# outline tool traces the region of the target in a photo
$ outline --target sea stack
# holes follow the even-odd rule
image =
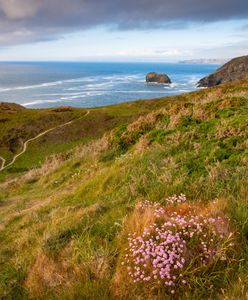
[[[239,57],[235,58],[228,62],[211,74],[201,79],[198,83],[198,87],[211,87],[237,80],[241,80],[246,78],[248,75],[248,56],[241,56],[243,57]]]
[[[164,74],[159,74],[155,72],[151,72],[146,75],[146,82],[149,83],[153,83],[170,84],[171,82],[171,80],[168,75]]]

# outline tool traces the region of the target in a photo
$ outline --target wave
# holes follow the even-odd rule
[[[86,88],[95,89],[103,87],[111,87],[119,82],[130,82],[130,81],[134,83],[145,83],[143,82],[145,81],[140,79],[140,75],[124,75],[122,76],[118,75],[104,76],[99,75],[95,76],[85,77],[71,79],[61,80],[50,82],[46,82],[38,84],[24,86],[20,86],[5,88],[0,88],[0,93],[8,92],[18,90],[24,90],[35,89],[44,88],[61,85],[68,83],[88,83],[83,88],[88,87]],[[80,89],[77,87],[70,87],[66,90],[74,90],[76,91]],[[95,84],[92,82],[102,81],[102,80],[106,82],[96,83]]]
[[[65,97],[76,97],[78,98],[86,96],[91,96],[98,95],[98,94],[102,95],[102,91],[100,94],[99,91],[81,91],[83,92],[69,93],[62,93],[64,92],[58,93],[51,93],[35,95],[35,97],[43,97],[41,96],[52,97],[57,96],[62,97],[60,96]],[[105,92],[104,90],[103,92]]]
[[[180,84],[181,83],[174,82],[170,84],[170,87],[173,88],[177,88]]]
[[[110,81],[112,82],[99,83],[93,84],[88,84],[83,87],[84,88],[93,89],[97,89],[103,87],[112,87],[114,86],[114,82]]]
[[[179,89],[178,92],[184,92],[182,93],[187,92],[191,91],[191,89]]]
[[[103,95],[107,93],[116,94],[120,93],[135,94],[139,93],[150,94],[164,94],[167,92],[163,91],[155,91],[157,92],[146,90],[110,90],[112,91],[106,90],[103,90],[99,91],[86,91],[75,93],[58,93],[44,94],[34,95],[38,97],[44,96],[49,97],[58,96],[63,97],[63,99],[86,97],[89,96],[89,97]]]
[[[58,105],[62,103],[70,104],[71,101],[74,104],[83,105],[83,107],[88,100],[91,106],[98,106],[100,102],[108,100],[112,103],[115,103],[125,101],[129,98],[136,99],[136,98],[159,97],[159,95],[173,95],[179,93],[184,93],[195,89],[198,76],[175,76],[175,80],[170,84],[160,84],[156,83],[146,84],[142,74],[134,75],[99,75],[93,76],[62,80],[31,85],[0,89],[0,93],[33,89],[35,90],[24,94],[19,93],[22,98],[26,97],[26,99],[22,105],[29,107],[36,106],[45,106],[54,103]],[[56,88],[50,88],[48,87],[59,86]],[[4,97],[9,98],[5,94]],[[12,95],[10,92],[8,95]],[[96,97],[95,101],[93,97]]]
[[[170,86],[174,83],[167,83],[153,82],[143,82],[146,84],[151,86],[155,85],[153,86]]]
[[[115,91],[111,91],[111,93],[131,93],[133,94],[138,93],[142,93],[149,94],[147,93],[156,94],[164,94],[167,92],[163,91],[158,91],[154,92],[156,91],[139,90],[117,90]]]
[[[136,78],[136,79],[140,79],[141,75],[143,78],[143,75],[141,74],[137,74],[133,75],[129,74],[125,75],[118,75],[120,74],[116,75],[102,76],[100,77],[104,80],[132,80]]]
[[[64,93],[65,92],[57,93],[51,93],[37,94],[34,96],[38,97],[47,96],[45,97],[49,96],[47,97],[56,96],[74,96],[83,95],[87,92],[85,91],[80,91],[82,92]]]
[[[96,80],[93,78],[74,78],[76,79],[58,80],[60,81],[47,82],[39,84],[24,86],[20,86],[8,88],[2,88],[1,87],[0,92],[7,92],[17,90],[24,90],[40,88],[44,88],[54,86],[61,85],[65,83],[69,83],[86,82],[90,82]]]
[[[64,82],[62,81],[55,81],[57,82],[42,83],[42,84],[26,86],[21,86],[17,87],[9,88],[0,89],[0,92],[5,92],[17,90],[23,90],[39,88],[52,86],[59,85],[60,85]]]
[[[199,75],[200,76],[192,75],[194,76],[189,76],[189,77],[185,84],[188,86],[192,87],[196,87],[198,82],[203,76]]]
[[[84,93],[86,94],[72,96],[66,97],[61,97],[60,100],[71,100],[83,98],[87,97],[100,96],[104,94],[102,93]]]

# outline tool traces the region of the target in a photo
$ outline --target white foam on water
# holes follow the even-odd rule
[[[133,93],[133,94],[138,93],[142,93],[149,94],[147,93],[156,94],[165,94],[165,91],[155,91],[139,90],[118,90],[114,91],[111,91],[111,93]]]
[[[190,77],[187,82],[186,84],[189,85],[196,87],[196,86],[198,82],[202,77],[203,76],[190,76]]]
[[[153,86],[151,85],[158,86],[171,86],[174,84],[172,83],[167,83],[153,82],[143,82],[149,86],[149,85]]]
[[[102,83],[90,84],[85,85],[83,88],[83,89],[87,88],[85,89],[96,89],[104,87],[106,88],[107,87],[113,87],[114,85],[114,84],[111,80],[111,82]]]
[[[69,102],[78,99],[78,102],[84,104],[88,97],[90,101],[92,101],[91,97],[103,96],[103,101],[105,101],[108,96],[111,103],[115,103],[124,102],[130,93],[132,99],[139,98],[138,94],[144,94],[143,97],[147,94],[152,95],[148,97],[157,97],[161,94],[164,95],[188,92],[196,89],[196,84],[200,78],[196,76],[176,76],[175,80],[170,84],[150,83],[146,84],[144,74],[126,75],[117,74],[115,75],[100,75],[78,78],[57,81],[25,86],[20,86],[9,88],[0,88],[0,93],[8,92],[18,90],[38,89],[36,92],[30,91],[28,97],[32,101],[21,104],[25,106],[33,106],[52,103],[57,103],[58,105],[63,102]],[[97,101],[94,101],[89,103],[92,106],[98,106]],[[121,96],[115,99],[119,93]],[[50,90],[49,87],[56,87]],[[41,99],[44,98],[51,98],[49,99]],[[34,100],[36,96],[38,99]],[[125,94],[127,95],[125,99]]]
[[[122,76],[118,75],[115,75],[111,76],[100,76],[77,78],[72,79],[62,80],[51,82],[47,82],[39,84],[30,85],[24,86],[19,86],[8,88],[0,88],[0,93],[8,92],[18,90],[24,90],[35,89],[44,88],[62,85],[64,84],[71,83],[89,83],[81,87],[71,87],[70,87],[65,90],[76,91],[80,91],[81,88],[83,89],[87,88],[92,89],[98,89],[102,87],[112,87],[119,82],[130,82],[130,81],[134,83],[145,83],[144,80],[140,80],[140,76],[138,75],[124,75]],[[90,83],[89,82],[99,81],[100,80],[107,80],[106,82],[98,83]]]
[[[177,82],[174,82],[170,84],[171,89],[172,88],[175,88],[179,86],[181,84]]]
[[[185,93],[183,92],[188,92],[192,90],[189,89],[180,89],[177,91],[181,92]]]
[[[39,97],[46,96],[50,96],[48,97],[55,96],[74,96],[83,95],[87,92],[83,91],[80,91],[82,92],[65,93],[64,92],[58,93],[50,93],[40,94],[36,94],[35,96]]]
[[[51,86],[60,85],[64,82],[62,81],[55,81],[57,82],[43,83],[38,85],[22,86],[10,88],[2,89],[0,89],[0,92],[5,92],[17,90],[25,90],[39,88],[47,87]]]
[[[17,90],[26,90],[31,89],[44,88],[48,87],[61,85],[65,83],[73,83],[82,82],[86,81],[87,82],[96,80],[93,78],[89,79],[85,78],[76,78],[74,79],[62,80],[51,82],[44,83],[32,85],[24,86],[20,86],[9,88],[2,88],[1,87],[0,92],[7,92]]]
[[[78,95],[65,97],[61,97],[60,100],[64,100],[62,101],[69,100],[69,101],[73,100],[87,97],[100,96],[104,95],[102,94],[104,93],[90,92],[86,92],[88,93]]]
[[[115,83],[111,81],[110,82],[94,83],[87,84],[83,86],[70,87],[65,89],[67,91],[75,91],[92,90],[101,90],[103,88],[110,88],[115,86]]]

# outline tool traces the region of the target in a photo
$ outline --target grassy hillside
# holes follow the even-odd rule
[[[0,174],[0,180],[3,180],[6,176],[17,173],[21,173],[33,168],[41,165],[45,161],[46,157],[53,154],[64,153],[78,145],[86,143],[94,139],[101,137],[103,133],[121,124],[126,124],[136,118],[140,115],[148,112],[158,104],[150,102],[144,103],[140,102],[134,102],[126,104],[112,105],[114,106],[87,110],[87,109],[67,107],[62,107],[50,109],[26,109],[20,105],[5,103],[0,103],[0,154],[6,161],[6,165],[11,162],[14,156],[21,152],[24,142],[34,137],[44,131],[60,125],[72,120],[72,123],[64,127],[55,129],[29,144],[26,153],[20,157],[12,167],[8,168]],[[84,118],[87,111],[91,112]]]
[[[247,152],[248,80],[183,95],[148,101],[135,102],[92,110],[85,120],[83,119],[68,132],[64,132],[62,151],[53,145],[60,140],[60,134],[44,137],[44,149],[40,141],[30,147],[27,157],[22,157],[11,170],[4,171],[0,185],[0,299],[218,299],[248,299],[248,185]],[[181,270],[186,279],[184,289],[175,275],[175,289],[170,289],[155,281],[134,282],[127,272],[127,268],[123,260],[128,250],[128,237],[141,233],[149,226],[160,226],[164,222],[181,222],[187,220],[187,231],[191,220],[197,220],[200,231],[195,233],[196,239],[190,240],[185,253],[187,266]],[[26,126],[29,115],[40,120],[42,116],[58,113],[50,110],[33,111],[23,110],[23,118],[5,122],[6,128],[1,133],[2,137],[15,126]],[[201,243],[206,243],[209,253],[205,261],[197,260]],[[79,115],[86,110],[74,109],[64,113],[63,121]],[[168,198],[182,193],[186,195],[187,202],[182,204]],[[17,175],[18,168],[28,169],[32,166],[38,166],[37,161],[42,161],[41,166]],[[69,154],[54,155],[46,159],[47,154],[63,151],[70,149]],[[80,140],[74,131],[81,127],[84,133]],[[181,235],[186,234],[178,223],[173,228],[182,231]],[[39,130],[55,124],[45,122]],[[28,155],[33,157],[32,164],[28,162]],[[212,227],[211,220],[217,220]],[[175,212],[180,218],[174,219]],[[179,241],[173,248],[180,246]]]

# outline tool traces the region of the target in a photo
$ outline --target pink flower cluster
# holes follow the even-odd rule
[[[185,195],[182,192],[181,194],[177,196],[178,195],[174,195],[172,196],[167,198],[166,201],[169,203],[174,204],[186,202],[186,200],[187,200]]]
[[[145,229],[143,233],[140,237],[135,233],[129,236],[129,248],[125,257],[125,262],[122,263],[127,265],[128,273],[134,282],[149,281],[156,281],[159,283],[163,282],[167,286],[174,286],[180,275],[180,270],[184,267],[185,261],[184,255],[186,241],[180,237],[180,233],[174,233],[171,230],[165,229],[166,225],[159,228],[154,224]]]
[[[161,207],[160,203],[156,202],[153,202],[148,200],[144,200],[144,201],[139,202],[137,205],[138,208],[143,209],[150,207]]]
[[[140,202],[137,207],[142,210],[145,210],[147,208],[153,208],[154,210],[154,214],[158,219],[161,215],[162,217],[165,213],[165,209],[159,204],[161,203],[156,202],[152,202],[148,200],[143,200],[145,201]]]
[[[156,221],[148,227],[144,228],[143,232],[139,235],[135,232],[128,235],[128,246],[125,250],[124,257],[122,264],[126,269],[128,274],[134,283],[149,282],[154,284],[166,286],[173,295],[177,286],[187,284],[187,274],[188,267],[196,267],[203,266],[215,256],[216,252],[216,245],[220,235],[216,232],[214,224],[218,222],[218,218],[213,218],[206,215],[189,212],[186,214],[181,214],[174,211],[169,213],[158,203],[152,203],[148,201],[144,201],[137,206],[143,210],[153,207]],[[186,201],[186,196],[181,194],[180,196],[174,196],[170,198],[173,204]]]

